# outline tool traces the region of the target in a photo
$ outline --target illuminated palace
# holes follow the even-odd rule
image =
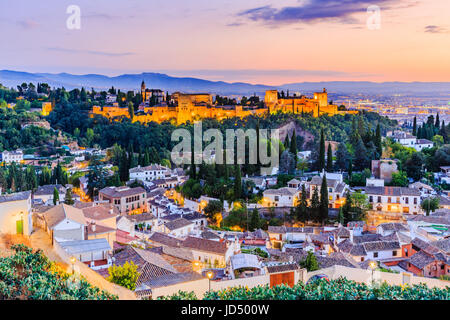
[[[251,115],[263,115],[268,113],[289,112],[296,114],[307,113],[311,113],[315,117],[325,114],[331,115],[341,114],[346,111],[338,111],[338,106],[328,104],[328,95],[325,88],[322,92],[314,93],[314,98],[309,98],[303,95],[296,96],[292,96],[281,94],[276,90],[272,90],[266,91],[265,97],[263,105],[219,105],[213,101],[213,95],[206,93],[201,93],[189,94],[177,92],[166,96],[162,90],[154,89],[147,89],[142,81],[141,90],[142,102],[139,106],[139,108],[133,117],[133,122],[147,123],[152,121],[160,123],[164,121],[176,121],[177,124],[181,124],[191,120],[191,122],[205,118],[215,118],[219,120],[227,118],[237,117],[242,118]],[[101,115],[110,119],[117,117],[130,117],[129,112],[127,107],[121,107],[116,103],[113,105],[101,106],[93,106],[92,115]]]

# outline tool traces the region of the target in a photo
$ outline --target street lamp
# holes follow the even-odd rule
[[[70,259],[70,261],[72,265],[72,274],[74,274],[74,265],[76,261],[76,259],[73,255]]]
[[[372,273],[372,285],[374,281],[374,271],[377,267],[377,263],[375,261],[371,261],[369,264],[370,269],[371,267]]]
[[[207,291],[211,291],[211,279],[213,278],[214,274],[212,271],[208,271],[206,274],[207,277],[209,281],[209,290]]]

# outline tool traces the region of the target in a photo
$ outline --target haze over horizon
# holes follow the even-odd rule
[[[110,0],[86,1],[48,0],[45,7],[34,1],[25,0],[14,2],[0,2],[0,34],[3,44],[0,54],[0,69],[44,73],[99,74],[110,76],[156,72],[176,77],[192,77],[214,81],[241,82],[276,86],[289,83],[329,81],[414,82],[450,82],[450,26],[448,15],[450,4],[447,0],[426,1],[422,0],[342,0],[310,0],[306,1],[288,0],[215,0],[172,1],[154,0],[145,2],[137,0],[122,1]],[[67,7],[74,4],[81,8],[81,30],[71,30],[66,27]],[[380,30],[369,30],[366,20],[372,15],[366,11],[370,5],[378,5],[381,11]]]

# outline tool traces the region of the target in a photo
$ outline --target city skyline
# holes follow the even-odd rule
[[[98,1],[94,4],[84,1],[49,1],[45,9],[30,1],[0,4],[0,34],[5,44],[0,52],[0,69],[36,72],[119,75],[124,73],[159,72],[177,76],[189,76],[216,81],[239,82],[272,85],[294,82],[313,81],[450,81],[450,62],[448,58],[450,51],[450,30],[445,13],[450,6],[445,0],[429,1],[400,1],[382,0],[373,2],[345,0],[341,6],[330,0],[293,1],[252,0],[243,2],[222,0],[211,3],[201,0],[186,3],[178,0],[167,3],[157,0],[144,3],[140,1]],[[66,11],[70,5],[77,5],[81,10],[81,29],[67,29],[66,22],[70,15]],[[367,25],[367,20],[373,18],[373,13],[367,13],[367,7],[375,5],[380,8],[381,21],[371,20],[377,30],[371,30]]]

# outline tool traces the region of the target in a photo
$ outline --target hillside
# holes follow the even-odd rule
[[[379,83],[364,81],[339,81],[317,82],[306,82],[283,84],[276,87],[262,84],[252,84],[240,82],[230,83],[222,81],[212,81],[190,77],[173,77],[166,74],[148,72],[139,74],[125,74],[111,77],[97,74],[76,75],[67,73],[52,74],[48,73],[33,73],[5,70],[0,70],[0,83],[9,87],[15,87],[23,82],[42,83],[47,83],[52,87],[59,87],[63,86],[67,89],[86,87],[84,88],[106,89],[112,86],[125,90],[137,90],[144,79],[148,87],[161,89],[165,91],[204,92],[225,95],[263,95],[266,90],[275,89],[297,91],[307,93],[327,88],[330,93],[349,94],[355,94],[359,93],[389,95],[394,94],[433,95],[447,95],[450,90],[450,82],[387,82]]]

